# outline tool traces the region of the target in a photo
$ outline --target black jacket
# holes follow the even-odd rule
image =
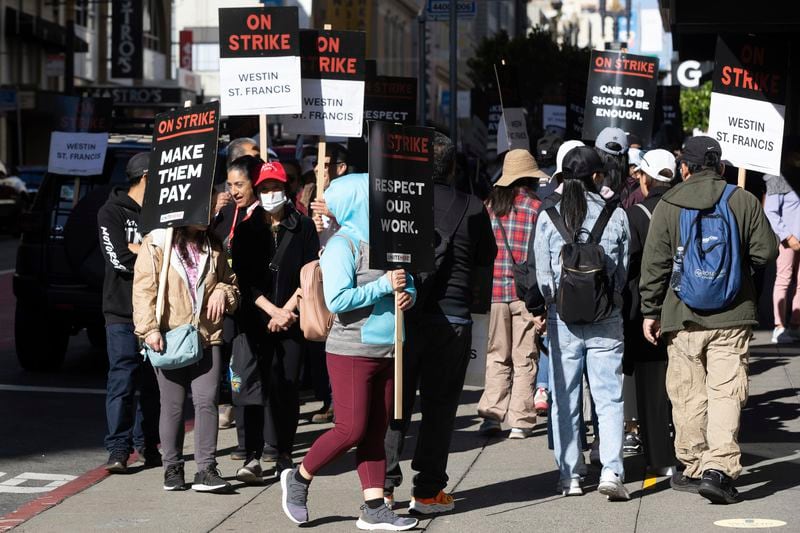
[[[488,214],[484,206],[477,197],[460,192],[453,187],[442,183],[436,183],[434,189],[434,226],[440,229],[456,197],[461,198],[460,206],[464,206],[463,199],[467,201],[466,210],[454,234],[452,242],[433,280],[433,284],[422,308],[412,308],[413,316],[439,317],[440,321],[452,316],[469,321],[473,305],[481,289],[491,291],[492,269],[497,251],[496,242]],[[486,312],[488,309],[475,311]]]
[[[258,330],[263,332],[269,320],[268,316],[255,306],[255,301],[263,295],[276,306],[283,306],[298,288],[300,281],[300,270],[305,264],[318,258],[319,240],[313,221],[309,218],[298,213],[291,205],[286,204],[286,216],[279,226],[277,247],[273,238],[272,231],[265,212],[261,206],[256,207],[249,218],[236,226],[231,248],[232,265],[237,277],[242,297],[239,316],[239,325],[246,331]],[[292,239],[275,272],[270,269],[270,264],[281,242],[291,235]]]
[[[142,238],[138,226],[141,207],[127,193],[127,188],[118,187],[113,189],[107,201],[100,209],[97,216],[100,246],[105,262],[105,274],[103,288],[103,308],[106,324],[121,323],[132,323],[132,294],[133,270],[137,255],[130,251],[127,244],[141,244]]]

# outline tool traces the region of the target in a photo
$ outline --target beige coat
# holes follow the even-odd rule
[[[159,275],[161,267],[166,230],[155,230],[144,238],[134,267],[133,296],[133,318],[136,335],[143,339],[152,333],[158,331],[165,332],[185,324],[194,323],[194,313],[192,300],[188,287],[188,277],[174,246],[172,250],[167,281],[167,291],[161,327],[157,324],[155,314]],[[240,295],[235,276],[221,250],[212,249],[210,256],[207,252],[201,253],[198,281],[198,287],[201,282],[205,284],[202,306],[197,326],[205,346],[222,344],[222,318],[215,322],[208,320],[206,311],[208,299],[214,290],[222,290],[226,297],[226,313],[232,313],[239,304]]]

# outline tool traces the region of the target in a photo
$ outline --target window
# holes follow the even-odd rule
[[[164,25],[162,6],[162,0],[144,0],[143,24],[144,42],[145,47],[159,52],[164,50],[165,45],[169,45],[169,40],[165,38],[166,33]]]
[[[198,72],[207,71],[215,71],[219,70],[219,45],[216,43],[195,43],[193,46],[193,69]]]

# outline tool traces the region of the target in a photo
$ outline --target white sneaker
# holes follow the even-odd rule
[[[598,492],[606,496],[609,501],[625,501],[630,500],[630,495],[618,475],[610,470],[604,470],[601,475],[598,487]]]
[[[557,484],[557,492],[565,496],[579,496],[583,495],[583,491],[578,478],[572,478],[568,480],[560,480]]]
[[[395,500],[393,492],[390,492],[384,491],[384,502],[387,508],[391,510],[393,510],[395,506]]]
[[[794,342],[795,338],[793,338],[792,332],[787,331],[785,327],[777,326],[773,331],[771,342],[774,344],[782,344]]]
[[[533,428],[512,428],[508,436],[509,439],[525,439],[531,437],[533,434]]]
[[[242,467],[237,470],[236,477],[237,480],[249,485],[254,485],[263,483],[263,471],[258,459],[254,458],[244,463]]]

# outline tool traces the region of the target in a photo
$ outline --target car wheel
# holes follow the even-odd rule
[[[63,317],[53,316],[43,317],[40,309],[17,302],[15,317],[15,338],[17,355],[19,362],[23,369],[36,372],[54,372],[60,370],[64,359],[69,339],[70,325],[63,322]],[[47,326],[47,332],[42,331],[43,324]]]

